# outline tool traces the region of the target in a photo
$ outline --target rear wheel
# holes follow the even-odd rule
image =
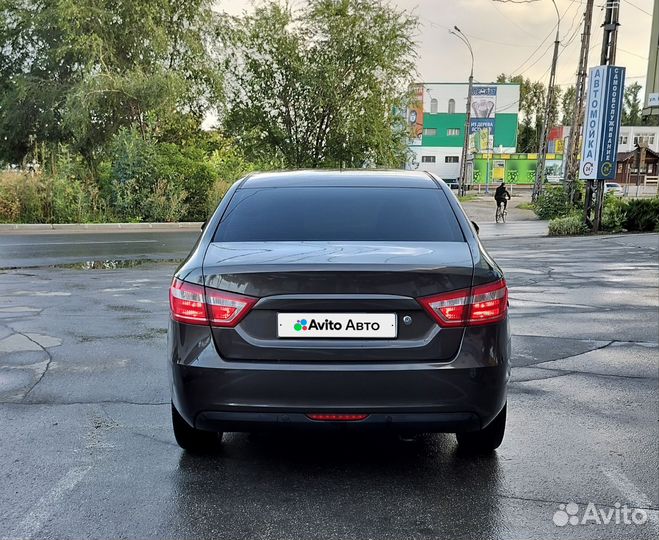
[[[173,431],[177,442],[181,448],[193,453],[200,453],[212,451],[217,448],[221,440],[222,433],[200,430],[193,427],[188,424],[172,404],[171,407]]]
[[[498,204],[495,217],[496,221],[496,223],[505,223],[505,218],[506,212],[502,204]]]
[[[504,437],[506,421],[507,403],[494,420],[485,428],[479,431],[471,432],[457,433],[456,436],[460,449],[467,452],[484,454],[492,452],[499,447]]]

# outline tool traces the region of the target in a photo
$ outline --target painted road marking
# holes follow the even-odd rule
[[[91,468],[91,466],[80,466],[70,470],[56,483],[54,487],[35,504],[33,509],[26,515],[10,535],[4,538],[11,539],[17,539],[30,540],[42,528],[45,523],[55,511],[58,504],[68,492],[69,492],[81,481]]]
[[[657,525],[657,520],[659,515],[659,511],[653,508],[652,500],[632,482],[620,469],[613,467],[601,468],[603,473],[627,500],[625,502],[635,507],[647,509],[648,519],[652,525],[654,529]]]

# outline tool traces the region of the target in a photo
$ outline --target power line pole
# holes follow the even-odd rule
[[[459,194],[463,197],[466,193],[466,166],[469,142],[469,137],[471,110],[471,105],[473,84],[474,58],[472,47],[466,35],[455,25],[453,30],[449,29],[449,33],[458,37],[468,47],[471,57],[471,68],[468,83],[468,93],[466,105],[466,119],[465,123],[463,147],[461,155],[459,189]]]
[[[583,123],[587,76],[589,46],[591,33],[594,0],[587,0],[584,16],[583,28],[579,61],[573,106],[573,111],[570,134],[565,156],[566,162],[565,168],[566,190],[569,201],[574,201],[575,193],[575,185],[578,175],[579,154]]]
[[[547,96],[542,127],[541,137],[539,151],[539,157],[537,163],[535,181],[531,199],[535,202],[542,191],[542,187],[544,180],[547,149],[548,144],[549,118],[550,112],[553,104],[555,76],[560,40],[560,14],[557,6],[555,0],[552,0],[557,16],[557,24],[550,78],[547,90]]]
[[[605,21],[603,25],[603,37],[600,62],[600,65],[611,66],[615,64],[617,41],[617,32],[619,24],[619,16],[620,0],[607,0],[605,17]],[[594,212],[592,222],[592,228],[593,232],[597,232],[600,228],[604,199],[604,181],[600,180],[591,180],[588,184],[586,206],[586,218],[587,224],[590,219],[589,205]],[[595,192],[595,200],[594,209],[592,199],[593,189]],[[596,190],[595,188],[594,182],[598,182]]]

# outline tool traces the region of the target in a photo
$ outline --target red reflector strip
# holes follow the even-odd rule
[[[305,415],[312,420],[321,421],[358,421],[366,419],[370,415],[366,414],[334,414],[316,413]]]

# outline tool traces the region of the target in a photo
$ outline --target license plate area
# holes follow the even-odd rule
[[[332,338],[351,339],[395,339],[397,335],[397,317],[395,313],[277,313],[277,337],[282,338],[310,339],[319,338],[325,339]]]

